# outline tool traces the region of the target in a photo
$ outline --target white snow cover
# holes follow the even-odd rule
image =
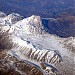
[[[6,14],[5,13],[0,11],[0,18],[2,18],[6,16]]]
[[[62,69],[65,69],[65,71],[70,71],[74,72],[75,69],[73,65],[72,67],[72,64],[75,65],[74,60],[75,62],[75,54],[71,51],[69,50],[72,49],[67,46],[69,46],[69,42],[75,49],[75,38],[61,38],[54,35],[53,35],[46,33],[44,33],[46,32],[41,30],[44,29],[42,24],[41,19],[39,16],[33,15],[31,17],[25,18],[22,20],[14,22],[14,19],[12,23],[12,21],[13,17],[8,15],[9,18],[5,17],[4,20],[6,19],[10,24],[1,23],[1,24],[5,24],[6,25],[2,27],[4,28],[2,29],[5,33],[8,29],[10,34],[11,32],[12,36],[12,42],[17,45],[11,50],[7,52],[10,54],[16,56],[24,60],[29,60],[30,62],[34,62],[35,64],[39,64],[38,63],[43,61],[44,62],[49,63],[47,64],[52,64],[52,65],[56,64],[55,61],[61,62],[59,61],[62,60],[63,58],[63,62],[58,65],[55,65],[62,74],[64,74]],[[69,75],[68,72],[67,75]],[[15,13],[14,15],[16,15]],[[10,25],[11,23],[11,27]],[[35,35],[37,36],[34,36]],[[61,58],[62,56],[62,59]],[[48,70],[48,67],[47,68]]]
[[[22,34],[25,34],[23,33],[28,34],[32,34],[36,35],[37,34],[41,34],[42,32],[43,27],[42,24],[41,20],[39,16],[32,15],[32,16],[19,21],[15,24],[14,25],[15,29],[19,31],[17,32],[21,32],[22,31],[21,35]]]
[[[21,17],[20,15],[16,13],[11,13],[13,14],[9,14],[9,15],[2,18],[1,19],[0,24],[7,25],[15,24],[16,22],[22,19],[22,15]]]

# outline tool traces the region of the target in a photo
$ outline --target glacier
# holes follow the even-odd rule
[[[75,53],[74,55],[75,47],[75,37],[63,38],[59,37],[56,35],[48,34],[50,33],[46,32],[44,27],[43,27],[41,19],[43,19],[39,16],[33,15],[27,18],[24,18],[20,15],[16,13],[14,13],[7,15],[1,12],[0,17],[1,15],[0,20],[0,36],[1,36],[2,33],[3,37],[1,37],[0,38],[1,38],[0,45],[4,47],[6,53],[8,57],[9,61],[11,61],[11,59],[9,59],[9,56],[13,56],[14,57],[18,60],[20,61],[24,61],[27,65],[29,63],[30,66],[34,65],[35,68],[39,70],[40,73],[41,71],[41,74],[34,74],[37,75],[74,75],[75,73]],[[22,71],[15,67],[18,72],[22,75]],[[27,75],[28,74],[24,72],[23,75]],[[12,61],[11,63],[13,66],[14,61]],[[6,40],[6,42],[3,42],[3,40]],[[8,49],[9,45],[11,45],[10,49],[9,47]],[[1,43],[5,43],[6,44],[3,44]],[[2,45],[6,45],[4,46]]]

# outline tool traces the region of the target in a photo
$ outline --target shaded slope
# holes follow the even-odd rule
[[[43,25],[45,26],[46,30],[52,34],[56,34],[57,36],[64,37],[71,37],[71,36],[75,37],[75,16],[71,15],[60,15],[60,16],[56,18],[52,18],[51,20],[51,18],[45,19],[42,20]]]

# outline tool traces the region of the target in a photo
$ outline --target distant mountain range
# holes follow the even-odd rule
[[[25,17],[27,17],[33,15],[38,15],[44,18],[56,17],[61,14],[64,13],[69,13],[75,15],[75,0],[59,0],[61,1],[57,0],[0,0],[0,11],[2,11],[8,14],[9,14],[13,12],[19,13],[20,14],[24,16]]]
[[[47,31],[52,34],[55,34],[61,37],[73,37],[71,36],[75,37],[75,16],[68,14],[63,14],[61,15],[56,18],[43,18],[42,21],[43,24],[46,29],[46,31]]]

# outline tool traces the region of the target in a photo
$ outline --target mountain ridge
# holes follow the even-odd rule
[[[4,46],[4,51],[9,55],[14,57],[21,61],[21,60],[26,61],[24,60],[28,60],[28,63],[31,62],[30,66],[31,64],[32,66],[32,62],[33,63],[38,66],[42,69],[41,72],[42,74],[42,70],[44,74],[42,75],[46,74],[44,75],[50,74],[48,75],[55,74],[53,75],[58,74],[58,75],[62,74],[65,75],[65,72],[69,75],[73,74],[74,69],[75,68],[71,65],[74,64],[74,48],[72,51],[70,46],[70,49],[68,46],[70,45],[68,45],[70,42],[73,47],[72,42],[73,41],[74,43],[74,38],[62,38],[58,36],[54,35],[48,33],[44,30],[45,33],[41,34],[39,32],[35,31],[32,32],[30,31],[31,29],[27,28],[27,29],[26,32],[28,29],[28,33],[29,31],[31,32],[29,34],[22,30],[22,29],[25,29],[26,27],[26,26],[30,26],[34,28],[36,29],[34,30],[41,29],[43,24],[39,22],[41,22],[41,20],[39,16],[32,15],[34,16],[28,17],[30,18],[25,18],[22,20],[18,21],[14,24],[11,22],[13,24],[9,25],[11,24],[0,25],[0,31],[1,35],[0,36],[1,36],[0,45],[2,48],[2,50]],[[25,28],[24,27],[20,27],[20,24],[24,25],[25,27]],[[36,35],[33,35],[34,33],[35,32]],[[17,29],[18,27],[19,24],[19,29]],[[62,61],[63,60],[62,64],[60,61]],[[22,70],[18,70],[21,71],[22,73]],[[44,31],[42,30],[41,30],[42,32]],[[9,58],[6,59],[9,60]],[[30,70],[29,74],[31,72]],[[52,18],[51,20],[53,20]],[[10,64],[12,64],[11,62]],[[66,65],[66,69],[65,67]],[[59,70],[56,70],[57,69]]]

